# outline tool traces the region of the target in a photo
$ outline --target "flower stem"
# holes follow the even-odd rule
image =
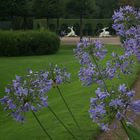
[[[60,94],[61,97],[63,101],[69,112],[72,117],[72,118],[76,125],[79,129],[80,131],[81,129],[73,114],[67,103],[64,98],[61,92],[61,91],[57,85],[56,87],[57,89]]]
[[[76,137],[67,127],[59,118],[56,114],[49,105],[48,108],[56,118],[62,125],[67,131],[70,135],[72,135],[75,140],[78,140]]]
[[[127,130],[123,120],[120,121],[123,128],[129,139],[130,140],[132,140]]]
[[[49,138],[50,140],[54,140],[52,138],[44,127],[34,112],[33,110],[32,113],[38,123],[42,129]]]
[[[107,92],[109,92],[108,88],[105,81],[101,72],[98,64],[96,60],[93,55],[91,55],[96,66],[100,75],[104,85]]]

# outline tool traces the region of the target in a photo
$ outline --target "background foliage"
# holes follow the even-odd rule
[[[49,29],[49,20],[53,18],[56,18],[57,32],[59,28],[59,19],[62,18],[70,18],[68,19],[74,18],[79,19],[81,14],[80,14],[81,12],[83,17],[87,19],[98,19],[111,18],[113,13],[113,10],[119,8],[119,7],[127,4],[132,5],[136,7],[140,7],[140,1],[138,0],[108,0],[106,1],[102,0],[98,0],[90,1],[92,0],[78,1],[80,2],[78,5],[74,2],[78,2],[77,1],[69,0],[18,0],[0,0],[0,21],[11,21],[11,23],[10,28],[8,23],[7,28],[17,29],[29,29],[33,28],[33,19],[47,19],[46,25]],[[6,28],[6,27],[1,26],[4,24],[0,23],[0,28]],[[73,2],[76,4],[73,8]],[[75,9],[77,10],[72,10]]]

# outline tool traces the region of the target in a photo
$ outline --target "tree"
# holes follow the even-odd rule
[[[10,20],[12,21],[12,23],[18,22],[15,19],[18,17],[22,17],[23,19],[23,28],[26,29],[27,18],[29,15],[31,9],[29,9],[29,3],[31,6],[31,1],[33,0],[0,0],[0,17],[3,19],[5,19],[5,17]],[[13,24],[13,28],[14,28],[14,24]]]
[[[0,17],[1,19],[5,19],[5,17],[9,18],[6,16],[8,16],[7,12],[8,13],[7,9],[8,11],[7,5],[7,1],[5,0],[0,0]]]
[[[54,17],[54,11],[57,9],[54,9],[55,7],[56,0],[34,0],[34,5],[33,3],[34,7],[33,5],[35,16],[40,18],[44,17],[43,18],[45,17],[47,20],[47,28],[49,28],[49,19],[53,17]]]
[[[20,12],[16,15],[19,16],[21,16],[23,19],[23,23],[22,27],[23,29],[27,29],[28,28],[27,25],[28,27],[27,22],[28,19],[26,18],[31,17],[33,16],[32,9],[32,0],[19,0],[17,4],[17,7],[20,9],[18,11]]]
[[[47,20],[47,28],[49,28],[49,19],[52,18],[56,18],[57,20],[56,19],[57,24],[56,22],[57,27],[56,31],[58,34],[59,28],[59,18],[62,17],[64,9],[64,0],[34,0],[34,5],[33,3],[34,7],[33,5],[34,8],[35,16],[39,18],[44,18],[44,16]]]
[[[22,7],[21,8],[22,4],[23,1],[20,2],[20,0],[0,0],[0,15],[3,16],[8,16],[10,18],[14,18],[12,17],[16,16],[20,14],[22,10],[21,11]]]
[[[98,18],[110,18],[112,16],[113,12],[117,7],[118,9],[118,0],[106,0],[108,1],[102,0],[96,0],[96,6],[98,7],[96,11],[97,14],[98,12]]]
[[[81,40],[83,35],[82,31],[83,27],[83,19],[85,15],[89,15],[89,14],[93,13],[93,11],[95,7],[95,1],[93,0],[70,0],[67,4],[67,10],[71,13],[75,14],[75,15],[79,16],[80,22],[80,40]]]
[[[56,29],[57,35],[59,32],[59,18],[63,16],[64,10],[64,5],[63,0],[55,0],[54,7],[53,6],[54,11],[53,9],[54,14],[53,12],[55,18],[57,19],[56,22],[56,27],[57,25]]]

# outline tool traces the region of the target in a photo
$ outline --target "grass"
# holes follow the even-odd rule
[[[27,69],[30,68],[34,70],[46,69],[49,63],[57,64],[62,66],[66,66],[68,71],[71,72],[72,75],[70,84],[62,85],[60,87],[65,98],[70,107],[79,123],[83,131],[79,131],[73,122],[59,95],[57,90],[55,88],[50,92],[48,93],[49,97],[49,103],[52,108],[72,131],[75,135],[79,137],[79,140],[87,140],[91,139],[94,140],[99,133],[99,129],[90,119],[88,111],[89,107],[89,101],[90,97],[94,96],[94,91],[96,86],[88,88],[86,87],[82,87],[77,75],[79,69],[79,65],[77,61],[74,57],[72,49],[75,46],[62,46],[58,54],[52,55],[42,56],[20,57],[0,57],[0,97],[4,96],[4,87],[13,79],[16,74],[21,75],[25,74]],[[33,117],[31,113],[27,113],[26,116],[27,120],[24,124],[20,124],[12,120],[12,118],[8,116],[3,110],[0,105],[0,140],[18,140],[16,139],[25,140],[45,140],[47,139],[44,133],[40,128],[36,121]],[[72,138],[59,123],[55,118],[49,111],[47,108],[37,113],[37,114],[41,121],[44,125],[53,138],[55,140],[72,140]],[[139,69],[138,63],[135,67],[133,75],[125,77],[124,76],[120,79],[116,79],[110,83],[117,85],[121,82],[122,83],[127,82],[127,85],[132,85],[138,75]],[[109,45],[107,47],[109,54],[113,51],[121,53],[121,48],[118,46],[113,46]],[[112,58],[108,55],[106,59],[110,59]],[[109,86],[110,82],[109,80],[108,84]]]

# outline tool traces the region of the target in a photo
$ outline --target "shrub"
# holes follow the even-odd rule
[[[59,48],[60,44],[60,40],[59,39],[54,33],[46,31],[0,31],[0,56],[14,56],[31,55],[35,55],[48,54],[52,54],[57,52]]]

